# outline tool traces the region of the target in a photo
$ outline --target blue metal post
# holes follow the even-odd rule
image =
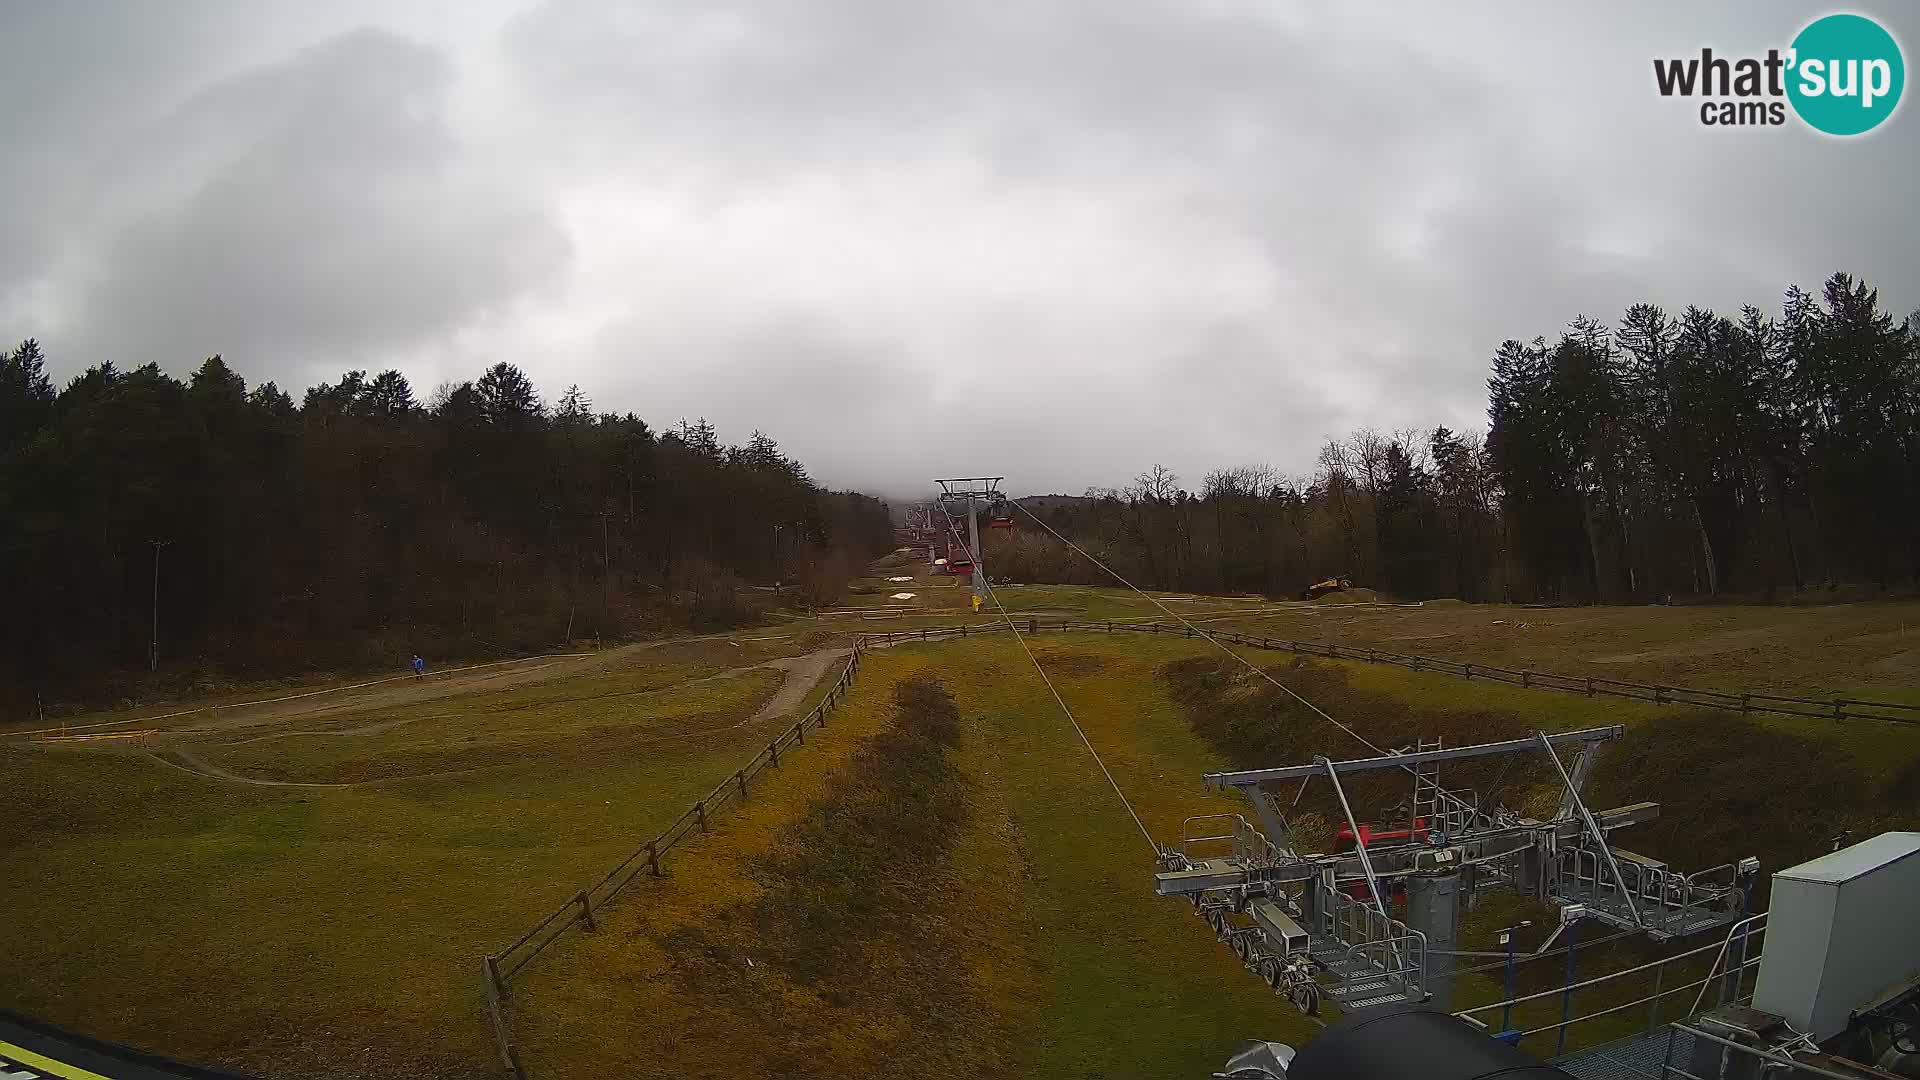
[[[1570,1017],[1573,994],[1573,985],[1576,980],[1575,971],[1576,940],[1578,921],[1568,924],[1566,931],[1567,944],[1566,987],[1563,993],[1562,1023],[1558,1029],[1556,1044],[1555,1057],[1561,1056],[1564,1052],[1568,1022]]]

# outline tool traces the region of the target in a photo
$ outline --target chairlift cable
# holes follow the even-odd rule
[[[1391,753],[1366,738],[1350,726],[1337,720],[1258,666],[1227,647],[1206,630],[1199,627],[1143,590],[1081,547],[1061,534],[1029,510],[1017,499],[1008,499],[1010,503],[1054,537],[1127,587],[1258,675],[1331,724],[1344,731],[1370,749],[1383,756]]]
[[[1062,712],[1066,717],[1156,857],[1160,855],[1159,847],[1104,762],[1030,647],[987,579],[982,575],[982,581],[988,596],[1015,639],[1020,645]],[[942,505],[942,512],[953,525],[951,516]]]

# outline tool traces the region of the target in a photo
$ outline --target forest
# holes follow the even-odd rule
[[[1486,432],[1364,430],[1324,445],[1313,473],[1289,476],[1266,465],[1207,472],[1195,492],[1158,465],[1124,488],[1027,501],[1044,521],[1144,587],[1289,596],[1328,576],[1344,575],[1395,598],[1568,603],[1624,603],[1876,595],[1913,588],[1920,576],[1920,312],[1896,322],[1867,283],[1836,273],[1817,296],[1789,287],[1777,315],[1747,305],[1734,317],[1691,306],[1676,316],[1652,304],[1635,304],[1611,327],[1583,315],[1556,339],[1505,340],[1492,355]],[[1092,583],[1104,576],[1036,528],[1025,528],[988,546],[988,565],[1016,580]]]
[[[577,386],[549,406],[522,370],[507,362],[420,401],[402,373],[353,371],[294,400],[270,381],[253,387],[216,355],[181,382],[152,364],[126,371],[101,363],[55,392],[38,342],[0,352],[0,660],[0,712],[216,686],[223,680],[347,668],[401,668],[414,652],[434,661],[524,652],[584,639],[614,640],[672,630],[713,630],[752,620],[762,588],[784,579],[794,603],[826,603],[892,537],[886,504],[858,493],[825,491],[765,434],[727,447],[704,419],[659,432],[634,415],[599,414]]]

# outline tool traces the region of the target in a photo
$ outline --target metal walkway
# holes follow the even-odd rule
[[[1563,1056],[1550,1063],[1581,1080],[1667,1080],[1666,1066],[1670,1064],[1682,1068],[1690,1059],[1694,1038],[1690,1033],[1671,1026],[1665,1026],[1654,1032],[1635,1035]]]
[[[1622,929],[1643,930],[1655,941],[1683,938],[1711,929],[1729,926],[1746,917],[1740,902],[1738,867],[1729,864],[1684,876],[1663,863],[1624,851],[1611,852],[1618,860],[1605,862],[1606,853],[1575,844],[1558,850],[1545,883],[1548,898],[1563,906],[1581,904],[1590,916]]]

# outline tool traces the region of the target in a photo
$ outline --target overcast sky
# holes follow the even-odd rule
[[[828,484],[909,495],[935,476],[1005,472],[1015,493],[1117,485],[1158,460],[1196,486],[1207,468],[1257,462],[1304,473],[1321,441],[1356,427],[1483,427],[1486,362],[1502,338],[1551,334],[1583,311],[1613,323],[1628,302],[1776,307],[1781,288],[1847,268],[1875,282],[1897,314],[1920,305],[1920,121],[1910,105],[1865,139],[1829,140],[1800,127],[1712,129],[1652,88],[1652,57],[1781,48],[1821,7],[1784,4],[1408,4],[759,2],[111,3],[4,1],[0,14],[0,340],[39,337],[60,381],[101,360],[188,373],[209,353],[293,393],[352,368],[402,368],[421,395],[503,358],[523,366],[550,400],[577,381],[602,410],[633,411],[659,426],[704,414],[730,442],[763,428]],[[1920,8],[1883,2],[1848,8],[1881,18],[1915,58]]]

